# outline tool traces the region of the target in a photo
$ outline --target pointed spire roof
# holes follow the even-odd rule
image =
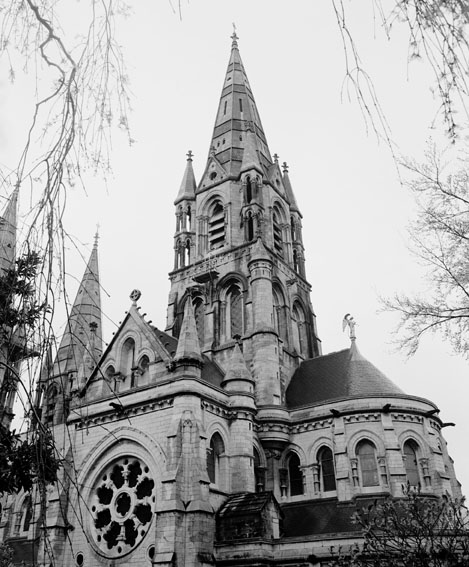
[[[292,211],[300,212],[298,206],[289,177],[288,170],[288,166],[285,161],[282,165],[283,175],[283,179],[285,190],[286,198],[289,204]]]
[[[8,201],[6,208],[0,220],[0,269],[5,271],[13,267],[16,259],[16,242],[17,220],[18,197],[19,189],[16,187]]]
[[[226,387],[229,382],[234,382],[238,383],[240,381],[254,383],[252,376],[246,364],[245,360],[238,343],[236,343],[229,361],[228,369],[223,380],[222,386]]]
[[[221,95],[212,138],[210,145],[219,161],[231,175],[239,175],[244,153],[246,151],[248,138],[247,131],[249,127],[254,135],[250,143],[249,153],[255,155],[255,161],[266,171],[272,163],[271,155],[254,98],[239,52],[237,36],[235,32],[232,36],[232,45],[230,57]]]
[[[98,257],[98,234],[96,234],[92,251],[71,310],[67,325],[58,350],[54,368],[54,374],[80,369],[87,346],[92,338],[95,349],[102,351],[102,319],[100,289]]]
[[[196,361],[200,363],[202,362],[202,356],[198,337],[193,305],[190,297],[188,297],[185,304],[184,313],[184,318],[181,327],[178,344],[174,359],[175,362],[181,361]]]
[[[176,199],[174,203],[176,205],[181,201],[185,199],[193,200],[195,197],[196,184],[195,177],[192,165],[192,159],[193,155],[190,149],[187,154],[187,162],[185,171],[178,194]]]

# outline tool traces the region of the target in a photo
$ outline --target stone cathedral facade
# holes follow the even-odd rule
[[[195,179],[190,151],[179,192],[175,187],[174,265],[171,272],[166,327],[159,330],[141,313],[139,290],[132,291],[127,314],[107,347],[103,349],[97,243],[93,249],[55,359],[43,368],[35,403],[43,423],[52,430],[57,448],[66,459],[57,484],[48,488],[46,506],[35,492],[3,498],[0,522],[0,539],[14,547],[16,564],[22,560],[42,566],[118,567],[154,565],[162,567],[326,565],[332,551],[360,539],[349,517],[358,506],[388,493],[399,497],[406,482],[428,494],[461,493],[442,433],[437,406],[428,400],[406,394],[360,354],[352,332],[350,348],[323,355],[305,271],[302,232],[303,216],[296,202],[287,167],[272,156],[234,35],[205,170],[199,182]],[[1,238],[2,249],[14,240],[16,196],[5,212]]]

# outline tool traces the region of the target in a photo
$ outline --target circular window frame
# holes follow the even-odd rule
[[[100,556],[110,559],[119,559],[125,557],[137,549],[150,530],[153,520],[156,497],[156,486],[155,477],[146,462],[141,456],[131,455],[123,455],[114,459],[101,468],[99,473],[95,478],[88,496],[88,505],[91,512],[88,527],[90,538],[93,548]]]

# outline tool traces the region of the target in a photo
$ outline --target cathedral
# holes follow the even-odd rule
[[[53,435],[57,449],[64,458],[57,483],[47,487],[47,504],[37,490],[3,497],[0,521],[0,539],[14,549],[14,562],[42,566],[114,567],[141,566],[177,567],[326,566],[333,554],[361,539],[350,517],[357,508],[385,495],[403,496],[403,486],[419,487],[424,494],[461,496],[461,490],[442,434],[437,405],[423,398],[407,395],[359,352],[352,317],[345,318],[350,330],[350,348],[323,355],[304,264],[303,221],[285,163],[272,154],[239,52],[238,39],[234,33],[204,174],[196,181],[189,151],[180,188],[175,187],[174,264],[169,274],[170,284],[165,329],[155,327],[141,311],[139,290],[131,290],[127,314],[109,344],[103,348],[98,246],[95,242],[57,352],[41,373],[35,401],[36,413]],[[13,195],[4,212],[0,236],[3,270],[14,260],[17,194]],[[11,416],[13,399],[2,397],[3,412]]]

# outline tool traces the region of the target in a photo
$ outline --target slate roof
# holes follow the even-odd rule
[[[174,356],[176,352],[178,342],[176,338],[162,331],[155,327],[152,328],[155,334],[167,351],[171,356]]]
[[[272,492],[262,492],[258,493],[242,493],[236,494],[228,498],[218,512],[217,515],[224,518],[238,516],[243,516],[249,514],[253,514],[260,513],[267,504],[272,500],[278,506]]]
[[[224,373],[216,362],[209,359],[206,355],[202,355],[203,363],[201,378],[205,381],[217,387],[221,387],[221,384],[224,378]],[[155,334],[170,355],[174,357],[177,350],[178,340],[174,337],[162,331],[155,327],[152,328]]]
[[[361,355],[354,340],[350,348],[304,361],[295,372],[286,391],[286,404],[289,409],[303,406],[321,403],[338,398],[398,395],[404,395],[403,391],[397,386],[369,361]]]

